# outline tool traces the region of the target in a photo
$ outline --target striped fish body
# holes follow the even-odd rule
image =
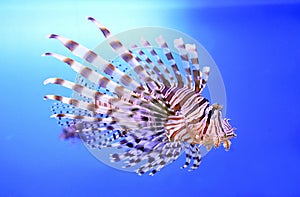
[[[133,168],[139,175],[148,172],[152,175],[159,171],[165,166],[178,158],[184,151],[186,155],[186,161],[183,168],[188,167],[192,161],[191,171],[199,167],[202,158],[213,146],[217,147],[222,143],[227,151],[230,147],[230,139],[235,135],[228,119],[222,119],[222,107],[217,104],[211,105],[207,99],[201,95],[208,81],[209,67],[205,67],[200,70],[198,55],[195,45],[191,44],[185,44],[181,38],[174,40],[174,45],[178,52],[181,62],[177,62],[163,37],[159,36],[156,40],[161,51],[152,47],[146,39],[142,38],[141,43],[142,47],[134,45],[129,49],[113,36],[108,29],[91,17],[87,18],[99,28],[122,63],[109,62],[93,51],[74,41],[58,35],[52,34],[48,37],[58,40],[75,55],[92,65],[86,66],[70,58],[54,53],[45,53],[44,55],[53,57],[65,63],[72,69],[79,74],[76,83],[58,78],[48,78],[43,84],[58,84],[74,91],[72,98],[56,95],[47,95],[43,98],[58,101],[52,108],[52,117],[57,118],[59,122],[69,130],[77,132],[88,147],[100,151],[106,147],[116,151],[110,154],[110,162],[123,162],[125,168]],[[121,63],[125,67],[120,67]]]
[[[195,92],[195,91],[188,88],[168,87],[164,87],[162,91],[161,90],[163,100],[171,113],[167,118],[166,123],[164,124],[167,136],[170,141],[181,141],[186,142],[192,144],[200,144],[206,146],[209,151],[212,146],[218,147],[222,141],[227,150],[229,150],[230,142],[227,140],[233,136],[234,136],[233,129],[229,130],[222,126],[223,124],[221,111],[222,107],[216,104],[214,105],[210,105],[209,101],[199,93]]]

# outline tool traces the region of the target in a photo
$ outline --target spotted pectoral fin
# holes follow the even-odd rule
[[[118,140],[124,136],[125,134],[126,136],[126,131],[118,129],[118,126],[114,124],[108,124],[102,127],[82,129],[78,130],[78,132],[81,138],[85,143],[88,147],[95,149],[95,148],[100,149],[108,147],[111,147],[111,145],[114,141]]]
[[[125,138],[113,145],[115,146],[127,149],[123,154],[115,153],[111,155],[111,162],[121,162],[125,163],[124,168],[129,168],[134,167],[136,172],[140,175],[150,171],[150,175],[154,175],[155,173],[159,171],[165,166],[175,160],[179,157],[182,151],[182,142],[170,142],[165,134],[164,130],[162,128],[161,132],[156,132],[149,136],[149,130],[147,136],[139,136],[134,133],[130,134]]]

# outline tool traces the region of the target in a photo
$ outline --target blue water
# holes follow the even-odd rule
[[[300,66],[300,3],[296,1],[272,1],[277,4],[264,3],[258,6],[252,1],[229,5],[224,1],[217,1],[218,5],[201,5],[201,0],[196,7],[193,1],[172,2],[163,0],[145,4],[127,1],[114,3],[89,1],[90,3],[54,1],[45,3],[13,1],[9,3],[0,3],[1,33],[0,61],[1,65],[1,117],[0,148],[0,196],[179,196],[300,196],[300,169],[300,128],[299,124],[300,114],[299,102],[300,98],[299,80]],[[190,173],[185,170],[180,170],[182,159],[167,167],[153,177],[137,175],[116,170],[102,164],[91,155],[81,143],[72,143],[59,140],[60,128],[53,119],[49,119],[51,102],[42,99],[45,94],[59,92],[58,87],[42,86],[43,79],[56,76],[73,80],[76,74],[55,59],[39,57],[43,53],[49,51],[70,55],[57,41],[44,38],[50,33],[58,33],[76,40],[92,48],[98,45],[103,40],[96,28],[84,18],[89,15],[94,16],[116,33],[135,27],[146,26],[163,26],[177,29],[186,33],[198,40],[210,53],[218,65],[223,77],[227,92],[227,116],[232,119],[232,123],[237,129],[238,137],[232,141],[232,149],[226,153],[222,148],[214,150],[206,156],[198,170]]]

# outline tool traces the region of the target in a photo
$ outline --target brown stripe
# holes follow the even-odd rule
[[[192,65],[193,64],[199,64],[199,62],[198,58],[191,58]]]
[[[109,64],[105,67],[104,72],[105,73],[109,75],[112,75],[113,71],[114,73],[115,67],[111,64]]]
[[[116,50],[122,47],[122,43],[120,41],[116,40],[117,41],[112,41],[110,44],[112,47],[113,48]]]
[[[125,53],[121,55],[121,58],[128,63],[129,61],[133,59],[133,56],[129,53]]]
[[[156,66],[153,68],[154,70],[157,74],[161,72],[160,71]]]
[[[169,104],[173,105],[177,103],[179,103],[183,105],[185,103],[181,102],[183,98],[184,99],[185,98],[187,93],[188,93],[187,89],[180,89],[182,88],[178,89],[182,91],[179,92],[178,91],[175,99],[173,99],[173,102]]]
[[[164,96],[169,89],[169,87],[165,86],[163,90],[162,89],[162,93]]]
[[[122,83],[126,86],[128,86],[132,81],[132,79],[127,75],[125,75],[120,79],[121,83]]]
[[[172,116],[167,118],[169,119],[167,120],[181,120],[182,118],[183,117],[176,116]]]
[[[177,90],[178,89],[174,89],[172,90],[171,90],[167,96],[166,101],[169,102],[175,94],[175,93]]]
[[[165,127],[171,127],[171,129],[173,129],[177,127],[179,125],[183,123],[180,122],[178,123],[167,123],[166,122]]]
[[[165,54],[168,60],[174,59],[173,58],[173,57],[170,51],[169,53],[167,53]]]
[[[203,99],[199,102],[201,103],[198,103],[198,106],[201,107],[203,107],[201,106],[207,102],[209,101],[207,99],[203,97]]]
[[[84,68],[80,71],[80,74],[86,78],[88,78],[89,74],[90,75],[92,71],[90,68],[86,67]]]
[[[119,86],[114,89],[114,90],[116,94],[120,97],[123,96],[124,92],[124,87],[120,86]]]
[[[96,107],[96,105],[91,103],[89,105],[88,103],[87,110],[91,111],[95,111]]]
[[[100,98],[103,94],[104,93],[96,92],[95,91],[94,98],[96,100],[100,100]]]
[[[70,104],[76,106],[78,106],[79,101],[74,99],[70,99],[69,105]]]
[[[83,116],[77,115],[73,117],[76,119],[84,119],[86,117]]]
[[[142,66],[139,65],[135,67],[134,70],[135,72],[139,74],[140,73],[144,70]]]
[[[145,90],[146,89],[142,86],[138,86],[135,90],[135,92],[139,93],[139,94]]]
[[[198,118],[194,119],[189,123],[191,124],[195,124],[201,122],[204,117],[205,117],[207,108],[210,106],[208,104],[203,111],[202,116]]]
[[[195,80],[199,81],[198,76],[199,78],[200,74],[199,70],[193,70],[193,76],[195,79]]]
[[[188,55],[186,54],[182,55],[181,56],[182,60],[187,61],[188,61]]]
[[[163,65],[163,63],[161,59],[159,59],[158,58],[157,63]]]
[[[191,73],[190,68],[186,68],[185,70],[190,76]]]
[[[170,74],[170,72],[166,67],[165,72],[169,74]],[[170,76],[171,79],[174,79],[172,78],[174,77]]]
[[[64,60],[63,58],[63,62],[64,62],[71,66],[73,63],[75,61],[69,58],[65,58]]]
[[[163,48],[168,48],[167,44],[166,43],[165,41],[161,46]]]
[[[100,87],[105,88],[106,88],[106,87],[110,80],[105,77],[102,77],[99,81],[98,83]]]
[[[80,92],[81,93],[83,88],[85,88],[83,86],[76,84],[75,84],[72,89],[77,92]]]
[[[150,64],[151,63],[153,62],[147,57],[145,61]]]
[[[107,37],[110,35],[110,31],[104,27],[100,28],[100,29],[106,38]]]
[[[192,97],[195,93],[193,92],[188,92],[183,98],[180,102],[181,105],[184,105],[187,100]]]
[[[92,51],[89,51],[85,54],[84,59],[90,63],[94,61],[93,60],[97,57],[97,54]]]
[[[185,127],[182,127],[180,128],[174,132],[172,134],[170,137],[171,141],[174,141],[175,136]]]
[[[175,108],[173,108],[175,112],[180,110],[181,109],[181,105],[182,104],[178,103],[173,107]]]
[[[55,95],[54,98],[55,100],[62,101],[62,98],[64,97]]]
[[[193,74],[195,85],[195,91],[198,92],[200,91],[200,86],[199,88],[200,82],[198,78],[200,75],[199,70],[193,70]]]
[[[56,78],[54,82],[54,84],[63,84],[64,82],[64,80],[62,79]]]
[[[207,101],[208,103],[207,99],[203,98],[200,102],[201,103],[194,103],[194,104],[192,108],[193,109],[191,109],[185,114],[186,118],[188,116],[198,108],[201,108],[203,104],[204,105]],[[204,116],[206,112],[205,113],[206,108],[210,105],[207,105],[205,109],[203,111],[203,116]],[[201,120],[203,118],[202,116]]]
[[[74,51],[75,49],[79,44],[74,41],[70,40],[68,42],[67,41],[65,45],[70,51]]]
[[[209,111],[208,116],[206,122],[205,127],[203,131],[203,135],[205,135],[210,124],[211,117],[213,112],[214,112],[214,108],[213,108]]]
[[[150,52],[151,55],[156,56],[157,54],[153,48]]]
[[[154,70],[158,76],[162,79],[164,85],[168,87],[170,87],[171,86],[168,80],[166,80],[166,79],[162,74],[161,76],[160,71],[155,65]]]

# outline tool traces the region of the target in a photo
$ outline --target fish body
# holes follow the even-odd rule
[[[234,129],[229,123],[229,119],[222,118],[222,106],[210,103],[202,94],[208,80],[210,68],[206,67],[200,68],[197,50],[195,44],[185,44],[182,38],[175,39],[173,44],[178,51],[181,62],[175,60],[175,56],[162,36],[157,37],[156,41],[160,48],[160,54],[145,38],[141,38],[141,47],[135,44],[128,48],[112,35],[108,29],[92,17],[87,18],[94,23],[101,31],[113,50],[118,56],[122,63],[127,65],[125,70],[113,62],[103,58],[95,52],[74,41],[59,35],[51,34],[49,38],[57,39],[76,56],[81,58],[93,66],[86,66],[70,58],[54,53],[45,53],[44,56],[51,56],[65,63],[79,75],[79,82],[73,82],[58,78],[48,78],[43,84],[58,84],[74,91],[73,97],[67,97],[56,95],[45,95],[45,99],[59,101],[52,109],[52,117],[58,119],[62,125],[75,131],[89,147],[100,151],[105,148],[122,149],[122,153],[117,151],[110,154],[110,162],[124,162],[124,168],[134,168],[139,175],[148,172],[152,175],[159,171],[168,164],[174,161],[185,151],[186,161],[182,168],[188,167],[192,161],[191,171],[198,168],[205,151],[209,151],[213,146],[217,148],[221,143],[228,151],[230,147],[230,139],[235,136]]]

